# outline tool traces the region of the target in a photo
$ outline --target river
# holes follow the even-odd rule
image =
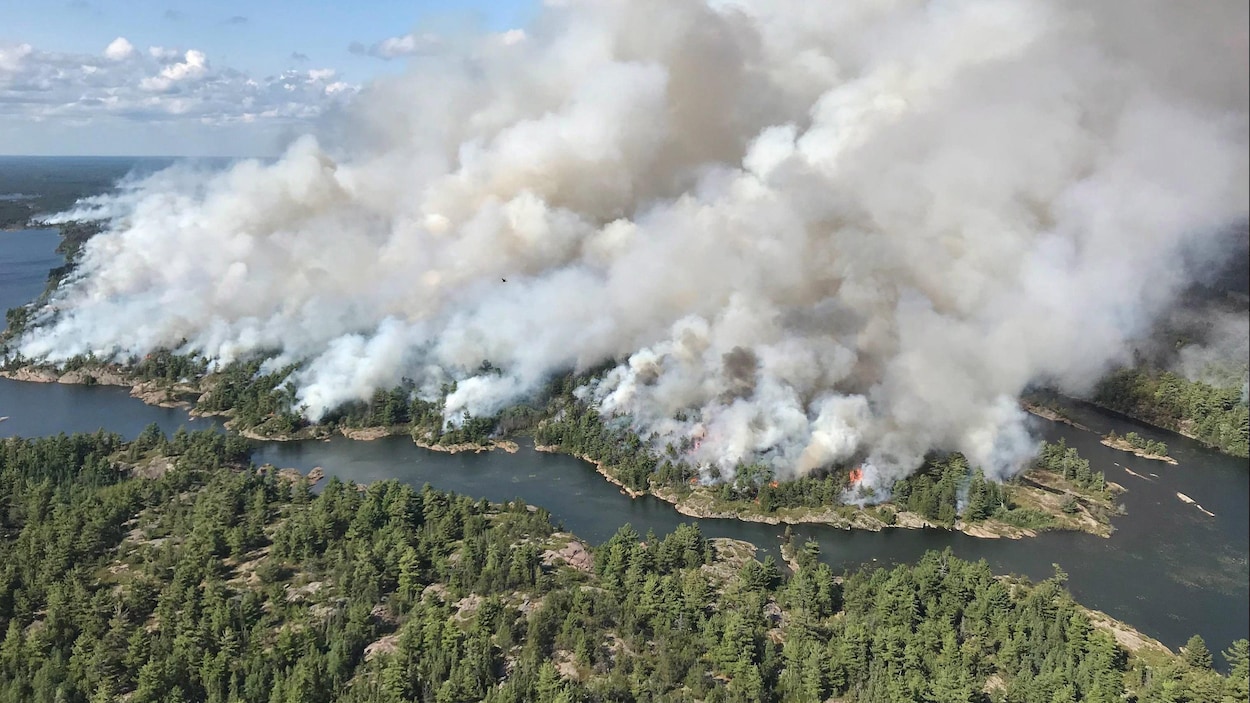
[[[1250,474],[1246,461],[1207,450],[1195,442],[1081,405],[1070,411],[1094,432],[1036,419],[1037,436],[1052,440],[1063,438],[1110,479],[1130,489],[1121,498],[1129,513],[1114,520],[1116,531],[1110,540],[1080,533],[1055,532],[1024,540],[985,540],[943,530],[852,531],[813,525],[795,526],[796,535],[819,542],[823,559],[840,571],[871,563],[886,564],[913,561],[928,550],[950,547],[960,558],[985,559],[995,572],[1020,574],[1036,580],[1050,576],[1056,563],[1069,575],[1069,588],[1080,602],[1127,622],[1175,649],[1197,632],[1215,652],[1250,634]],[[257,442],[253,460],[307,470],[321,465],[328,475],[364,483],[393,478],[418,486],[424,484],[496,501],[519,498],[549,510],[557,523],[593,543],[602,542],[627,522],[644,535],[649,528],[661,535],[683,522],[697,522],[705,536],[744,539],[775,553],[784,527],[722,519],[691,520],[650,496],[633,501],[600,477],[589,464],[568,456],[537,453],[524,441],[518,453],[449,454],[420,449],[406,438],[396,437],[364,442],[337,437],[329,441]],[[0,378],[0,425],[0,436],[34,436],[103,428],[132,437],[153,421],[166,430],[215,427],[213,421],[189,418],[184,411],[144,405],[121,388],[19,383]],[[1165,441],[1178,466],[1145,460],[1100,445],[1100,434],[1112,430]],[[54,234],[0,232],[0,272],[8,272],[13,255],[30,256],[33,238],[56,244]],[[42,290],[42,281],[21,283],[0,274],[0,301],[28,299]],[[1175,497],[1178,491],[1191,497],[1216,516],[1210,517]],[[1144,478],[1129,475],[1126,466]]]

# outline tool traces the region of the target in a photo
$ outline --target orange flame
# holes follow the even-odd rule
[[[856,467],[850,471],[849,478],[852,483],[859,483],[863,477],[863,473],[861,467]]]
[[[769,483],[770,488],[775,488],[779,487],[779,482],[777,481],[773,481]]]
[[[691,478],[690,480],[690,484],[693,485],[697,485],[699,481],[698,482],[698,478]]]

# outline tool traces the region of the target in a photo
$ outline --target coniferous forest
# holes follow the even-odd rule
[[[795,573],[785,573],[770,556],[757,561],[749,544],[705,539],[694,526],[661,537],[622,527],[608,543],[588,550],[572,535],[556,531],[545,511],[517,502],[501,505],[388,481],[365,487],[333,480],[316,492],[303,477],[250,466],[242,439],[208,432],[165,436],[153,427],[130,444],[104,433],[0,442],[0,629],[0,700],[25,702],[294,701],[1019,701],[1247,701],[1247,651],[1244,639],[1225,652],[1229,675],[1214,671],[1216,657],[1195,637],[1179,656],[1147,645],[1132,652],[1117,642],[1107,618],[1079,607],[1065,590],[1062,571],[1038,584],[992,574],[984,563],[966,563],[947,553],[930,553],[917,564],[835,575],[812,543],[792,549]]]
[[[1247,637],[1247,472],[1250,468],[1250,244],[1246,0],[1196,2],[568,0],[343,6],[311,2],[159,7],[68,0],[3,4],[0,51],[0,605],[0,703],[1250,703],[1250,642]],[[502,499],[519,492],[550,507],[413,486],[413,475]],[[22,438],[100,423],[126,431]],[[169,434],[142,417],[214,427]],[[264,458],[328,467],[303,471],[258,463]],[[1132,619],[1164,642],[1076,599]]]
[[[1240,388],[1214,386],[1198,381],[1191,381],[1172,372],[1154,372],[1137,369],[1125,369],[1110,375],[1098,385],[1093,399],[1096,403],[1160,427],[1190,436],[1207,445],[1235,456],[1250,457],[1250,413]]]

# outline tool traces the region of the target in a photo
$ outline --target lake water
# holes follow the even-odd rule
[[[46,285],[50,269],[60,265],[63,260],[55,251],[60,240],[57,230],[43,229],[0,231],[0,313],[27,303],[42,292]],[[0,318],[0,330],[7,328],[4,320]]]
[[[823,559],[840,570],[873,563],[886,564],[913,561],[927,550],[950,547],[962,559],[985,559],[995,571],[1045,579],[1058,563],[1069,575],[1069,588],[1079,601],[1129,623],[1174,648],[1198,632],[1215,652],[1250,634],[1250,508],[1250,472],[1245,461],[1207,450],[1194,442],[1079,405],[1071,409],[1076,418],[1097,433],[1131,431],[1167,442],[1178,466],[1144,460],[1100,445],[1098,434],[1038,419],[1037,434],[1050,440],[1064,438],[1109,479],[1130,489],[1121,499],[1129,513],[1114,520],[1117,531],[1109,540],[1079,533],[1049,533],[1027,540],[986,540],[941,530],[850,531],[815,525],[795,526],[797,536],[818,540]],[[402,437],[365,442],[346,440],[257,443],[253,460],[307,470],[320,465],[329,475],[364,483],[391,478],[499,501],[518,498],[550,510],[554,520],[594,544],[607,539],[624,523],[663,534],[683,522],[697,522],[706,536],[744,539],[775,552],[784,527],[730,520],[691,520],[655,498],[630,499],[600,477],[589,464],[567,456],[538,453],[525,443],[519,453],[448,454],[424,450]],[[0,379],[1,436],[34,436],[105,428],[132,437],[152,421],[167,430],[214,427],[213,421],[190,419],[184,411],[146,406],[120,388],[21,383]],[[25,238],[0,233],[0,272],[7,272],[15,257],[36,260]],[[0,301],[38,294],[43,284],[22,276],[0,277]],[[1216,516],[1211,518],[1176,498],[1177,491],[1187,494]],[[1147,479],[1136,478],[1124,470],[1125,465]],[[39,240],[55,248],[56,238]]]

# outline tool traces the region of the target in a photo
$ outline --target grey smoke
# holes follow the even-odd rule
[[[1026,385],[1043,380],[1078,393],[1120,361],[1188,282],[1177,257],[1217,246],[1216,231],[1247,212],[1246,3],[978,1],[809,2],[805,1],[586,0],[550,4],[526,30],[437,45],[415,58],[409,73],[370,85],[325,140],[300,138],[277,163],[244,162],[214,175],[179,166],[63,215],[108,219],[109,231],[87,244],[77,277],[54,297],[45,326],[22,341],[21,353],[56,361],[84,352],[128,355],[178,343],[223,362],[270,350],[305,364],[294,379],[310,418],[411,376],[429,394],[450,378],[460,381],[446,415],[490,413],[532,392],[555,371],[621,362],[582,394],[659,445],[698,438],[688,460],[730,476],[738,461],[767,461],[782,477],[841,462],[864,461],[866,487],[885,490],[933,450],[960,450],[995,477],[1016,471],[1035,448],[1015,399]],[[503,373],[478,375],[483,359]]]
[[[1247,383],[1247,371],[1250,366],[1250,320],[1244,310],[1230,310],[1213,307],[1185,313],[1185,329],[1190,337],[1177,351],[1172,367],[1176,372],[1190,380],[1203,382],[1219,387],[1239,387]]]
[[[734,348],[722,356],[723,368],[727,385],[726,395],[722,397],[722,402],[731,401],[737,398],[749,398],[755,389],[758,366],[758,359],[752,350],[740,346]]]

